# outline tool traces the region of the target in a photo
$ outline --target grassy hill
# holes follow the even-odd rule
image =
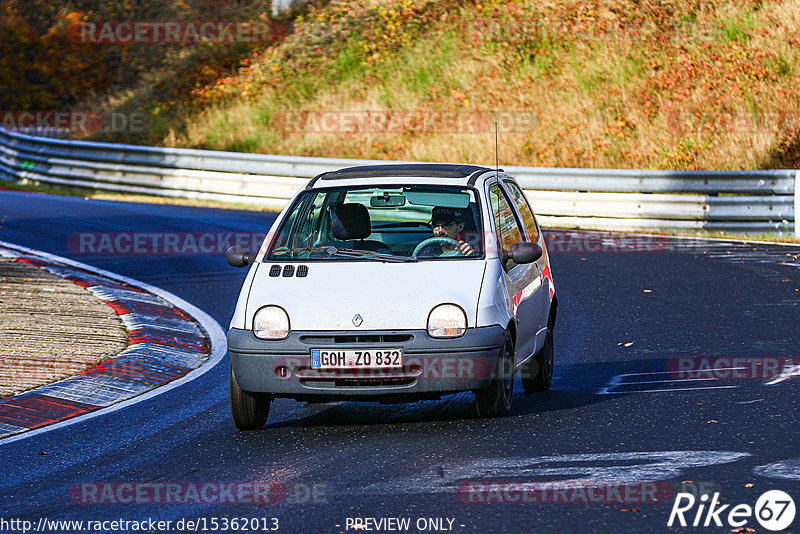
[[[151,129],[123,140],[161,145],[295,155],[487,163],[494,162],[492,121],[500,121],[500,161],[507,165],[632,168],[709,169],[797,168],[800,162],[800,0],[719,0],[471,1],[375,0],[330,2],[295,19],[286,38],[277,44],[247,50],[230,71],[186,80],[178,70],[114,92],[99,105],[107,111],[139,111],[149,116]]]

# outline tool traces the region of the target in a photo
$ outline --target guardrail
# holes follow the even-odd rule
[[[753,171],[666,171],[514,167],[504,166],[505,170],[514,175],[525,190],[543,226],[609,230],[702,229],[748,232],[798,233],[794,215],[799,211],[798,170]],[[255,204],[274,210],[280,210],[290,197],[311,178],[319,173],[349,166],[375,164],[375,160],[295,157],[77,141],[27,135],[0,128],[0,178],[13,181],[28,180],[53,184],[132,193]]]

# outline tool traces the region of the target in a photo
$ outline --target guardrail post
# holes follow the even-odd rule
[[[798,221],[800,214],[800,170],[795,170],[794,195],[794,235],[796,238],[800,238],[800,225]]]

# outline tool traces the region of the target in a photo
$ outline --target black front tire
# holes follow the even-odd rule
[[[524,389],[529,392],[540,392],[549,390],[552,384],[554,364],[554,350],[553,329],[548,327],[545,344],[536,355],[523,365],[521,369],[521,381]]]
[[[229,371],[229,393],[230,405],[232,417],[237,428],[241,430],[257,430],[262,428],[267,420],[272,399],[266,394],[248,392],[241,389],[236,381],[232,368]]]
[[[509,414],[512,402],[514,378],[514,344],[510,334],[506,333],[505,339],[502,350],[497,362],[497,366],[489,388],[482,390],[475,391],[475,402],[479,417],[502,417]]]

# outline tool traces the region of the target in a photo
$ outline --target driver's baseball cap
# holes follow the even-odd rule
[[[431,223],[437,222],[450,223],[463,221],[463,215],[460,210],[454,208],[438,207],[434,207],[431,214]]]

